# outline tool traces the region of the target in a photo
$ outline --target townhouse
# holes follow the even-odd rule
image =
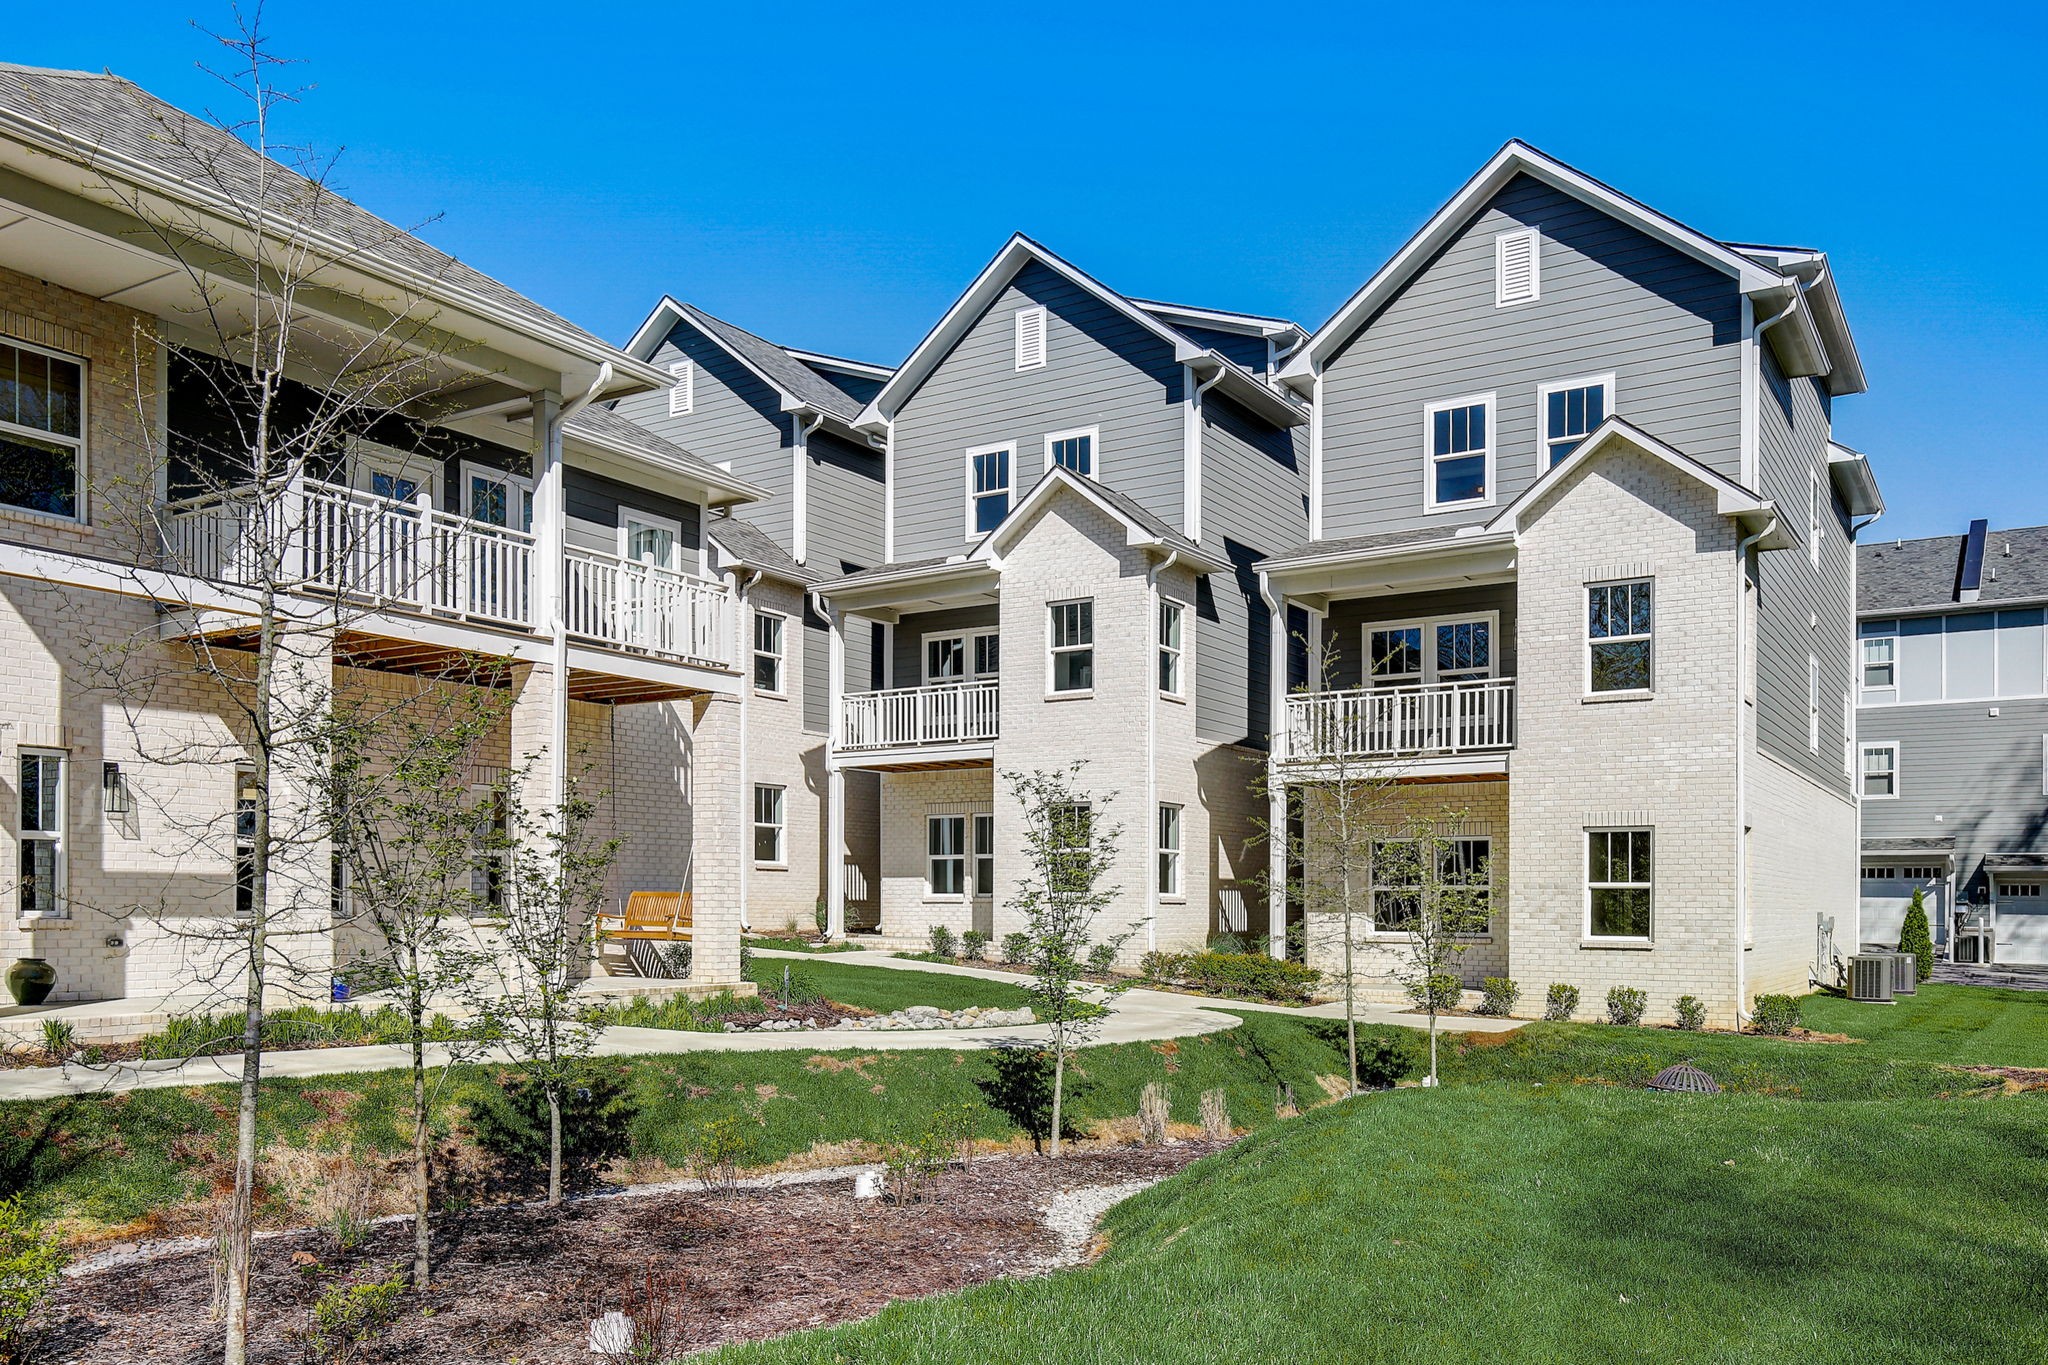
[[[1213,930],[1256,927],[1255,798],[1272,698],[1257,562],[1305,536],[1305,407],[1275,385],[1277,363],[1305,337],[1287,321],[1127,298],[1021,235],[1007,243],[865,406],[854,426],[881,443],[886,469],[882,562],[819,585],[831,628],[828,782],[835,793],[863,772],[879,775],[877,934],[882,941],[922,946],[934,925],[999,937],[1024,927],[1009,900],[1025,867],[1022,814],[1002,775],[1064,768],[1078,760],[1103,822],[1121,827],[1107,929],[1135,926],[1124,953],[1199,947]],[[848,667],[861,637],[879,639],[878,679],[862,679]],[[835,933],[846,927],[846,886],[832,879],[827,906]],[[828,802],[828,848],[845,847],[837,799]]]
[[[1492,913],[1458,961],[1465,981],[1511,976],[1538,1011],[1549,982],[1574,984],[1592,1013],[1617,984],[1648,990],[1652,1018],[1691,993],[1725,1026],[1760,992],[1803,990],[1818,961],[1857,942],[1853,577],[1856,530],[1882,508],[1866,459],[1831,439],[1832,402],[1866,385],[1824,253],[1714,240],[1518,141],[1491,158],[1284,366],[1281,382],[1313,403],[1308,466],[1310,536],[1264,562],[1274,672],[1288,655],[1287,619],[1304,617],[1318,677],[1311,690],[1273,698],[1272,821],[1359,768],[1394,780],[1414,817],[1453,818],[1459,876],[1479,879]],[[1362,949],[1371,989],[1389,992],[1416,888],[1376,880]],[[1339,960],[1340,921],[1309,923],[1309,960],[1326,968]],[[1290,908],[1270,907],[1276,943]]]
[[[694,892],[695,987],[736,982],[744,837],[723,796],[738,786],[742,660],[735,584],[707,577],[705,523],[764,490],[611,412],[606,402],[670,386],[669,372],[620,350],[113,76],[0,66],[0,650],[9,684],[0,700],[0,764],[16,790],[0,872],[17,897],[0,952],[53,965],[57,1000],[160,996],[227,985],[210,928],[231,929],[248,907],[251,714],[191,669],[192,651],[245,652],[260,625],[246,548],[276,527],[295,577],[274,609],[311,643],[296,686],[309,715],[336,697],[477,685],[511,689],[510,713],[473,780],[481,795],[521,768],[547,804],[587,770],[585,790],[603,792],[596,830],[625,838],[606,896],[642,889]],[[248,261],[296,262],[294,348],[282,362],[276,420],[301,429],[339,393],[380,393],[393,370],[407,376],[399,404],[350,412],[315,465],[283,487],[247,485],[247,372],[234,352],[257,308]],[[307,791],[272,794],[309,831],[300,851],[318,888],[290,905],[301,983],[319,991],[364,949],[341,883],[327,893],[329,846]],[[159,679],[148,695],[109,693],[98,666],[115,647]]]
[[[1866,543],[1858,547],[1858,784],[1862,802],[1861,943],[1895,948],[1912,895],[1921,893],[1939,953],[1958,962],[2048,967],[2048,666],[2048,527],[1995,529],[1979,518],[1961,535]]]

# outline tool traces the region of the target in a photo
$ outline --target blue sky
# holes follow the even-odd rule
[[[1837,436],[1874,454],[1891,510],[1875,535],[1942,534],[1981,514],[2002,525],[2047,523],[2048,273],[2039,266],[2048,195],[2033,146],[2048,123],[2048,19],[2020,7],[1816,7],[1768,15],[1733,7],[1409,5],[733,5],[613,3],[596,7],[272,0],[265,22],[307,93],[286,121],[291,136],[340,156],[336,182],[359,201],[612,340],[622,341],[666,290],[779,341],[879,361],[898,361],[1012,230],[1028,232],[1125,293],[1321,321],[1505,139],[1520,136],[1716,237],[1815,245],[1830,252],[1873,391],[1837,404]],[[100,1],[90,6],[24,6],[9,19],[0,60],[115,71],[190,109],[232,107],[198,66],[211,46],[186,20],[221,27],[228,12],[210,0]]]

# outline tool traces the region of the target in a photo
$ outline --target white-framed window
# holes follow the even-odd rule
[[[694,382],[696,366],[694,361],[685,359],[673,362],[667,367],[672,380],[668,393],[668,412],[671,417],[691,414],[694,410]]]
[[[1486,837],[1460,837],[1435,841],[1438,863],[1433,873],[1425,867],[1424,842],[1413,839],[1374,840],[1369,850],[1372,930],[1378,933],[1409,933],[1421,914],[1422,899],[1432,876],[1439,885],[1471,888],[1475,910],[1484,911],[1485,923],[1476,922],[1460,930],[1460,936],[1478,936],[1490,932],[1491,868],[1491,839]]]
[[[1863,638],[1860,643],[1862,686],[1867,689],[1887,689],[1896,686],[1897,637],[1893,635],[1874,635]]]
[[[1820,682],[1820,666],[1816,655],[1809,654],[1809,750],[1816,754],[1820,751],[1821,721]]]
[[[1648,940],[1651,935],[1653,905],[1652,830],[1647,828],[1588,829],[1587,916],[1587,937]]]
[[[464,460],[460,465],[462,481],[462,512],[468,519],[490,526],[527,532],[532,531],[533,487],[529,477]]]
[[[1539,474],[1564,460],[1614,411],[1615,377],[1610,373],[1545,383],[1538,388]]]
[[[1178,602],[1162,599],[1159,603],[1158,636],[1158,688],[1163,695],[1178,697],[1184,695],[1183,661],[1184,657],[1184,605]]]
[[[993,631],[934,634],[924,636],[924,682],[929,686],[998,676],[1000,666],[999,635]]]
[[[81,519],[86,459],[86,369],[84,360],[13,339],[0,339],[0,505],[74,520]]]
[[[1049,668],[1050,690],[1056,693],[1086,693],[1092,691],[1094,682],[1093,653],[1093,603],[1092,598],[1049,604]]]
[[[19,755],[21,812],[20,826],[19,914],[24,917],[56,918],[65,915],[67,864],[67,757],[62,751],[22,750]]]
[[[1894,880],[1896,876],[1896,869],[1890,866],[1882,865],[1865,865],[1861,870],[1862,879],[1879,881]]]
[[[989,813],[977,813],[972,819],[973,853],[973,896],[978,899],[992,898],[995,891],[994,816]]]
[[[1098,426],[1048,434],[1046,438],[1046,471],[1059,467],[1086,478],[1100,478],[1100,440]]]
[[[1904,865],[1899,870],[1900,879],[1914,882],[1929,883],[1939,880],[1941,875],[1939,868],[1933,865]]]
[[[957,897],[963,895],[966,864],[965,838],[967,817],[957,814],[927,816],[927,894],[934,897]]]
[[[786,789],[781,785],[756,784],[753,789],[753,853],[756,866],[786,867],[786,821],[785,817]]]
[[[1856,756],[1852,702],[1848,693],[1842,694],[1841,729],[1842,760],[1845,775],[1853,780],[1855,773],[1855,760]]]
[[[243,918],[253,915],[255,907],[256,881],[255,859],[258,791],[253,767],[238,765],[234,771],[235,791],[234,845],[235,913]]]
[[[2001,882],[1997,889],[1998,900],[2021,898],[2040,898],[2043,894],[2043,884],[2036,882],[2029,883]]]
[[[1049,864],[1054,875],[1068,874],[1079,880],[1085,870],[1086,856],[1092,845],[1093,824],[1092,807],[1086,803],[1070,803],[1049,807],[1048,814]]]
[[[1526,228],[1497,234],[1494,240],[1495,264],[1496,307],[1535,301],[1540,298],[1540,236],[1535,228]]]
[[[1825,519],[1828,497],[1825,492],[1821,473],[1815,469],[1810,471],[1809,523],[1808,547],[1811,564],[1817,568],[1820,563],[1825,532]]]
[[[1047,362],[1048,355],[1047,336],[1047,310],[1042,306],[1018,309],[1014,316],[1014,349],[1016,370],[1021,371],[1043,367]]]
[[[1011,506],[1013,487],[1014,445],[1005,443],[972,448],[966,451],[966,534],[970,539],[996,529],[1007,516]]]
[[[474,909],[493,917],[503,914],[512,854],[508,841],[509,819],[505,794],[495,787],[485,786],[471,789],[477,799],[471,813],[470,858],[470,887]],[[344,876],[335,891],[345,905],[346,889]]]
[[[1654,642],[1653,579],[1638,579],[1588,585],[1588,664],[1587,689],[1589,693],[1647,692],[1652,687]]]
[[[1425,406],[1424,435],[1425,506],[1427,511],[1450,510],[1493,505],[1495,459],[1493,442],[1495,395],[1488,393],[1430,403]]]
[[[1177,804],[1161,804],[1158,810],[1157,893],[1164,898],[1179,898],[1183,896],[1182,873],[1182,825],[1183,807]]]
[[[780,614],[757,609],[754,614],[753,638],[753,679],[756,692],[774,695],[784,695],[786,670],[785,661],[786,617]]]
[[[1898,795],[1900,745],[1893,741],[1867,741],[1860,744],[1860,762],[1859,793],[1865,800],[1882,799],[1895,799]]]
[[[678,558],[682,537],[681,523],[674,519],[623,506],[618,511],[618,553],[621,558],[637,564],[650,564],[658,568],[674,570],[679,568]]]
[[[1468,681],[1492,676],[1495,670],[1494,642],[1498,632],[1498,613],[1490,612],[1466,617],[1367,623],[1363,628],[1365,676],[1370,685],[1383,687],[1416,683]]]

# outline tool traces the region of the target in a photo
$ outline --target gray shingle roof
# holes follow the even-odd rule
[[[1998,870],[2031,870],[2048,869],[2048,853],[2005,852],[1989,854],[1984,859],[1984,865],[1988,868]]]
[[[850,423],[865,406],[828,377],[790,355],[783,347],[709,314],[689,303],[678,303],[690,320],[763,374],[776,387],[806,403]]]
[[[1181,553],[1204,558],[1208,557],[1197,544],[1150,512],[1134,499],[1106,485],[1092,484],[1091,489],[1133,522],[1171,548]]]
[[[604,405],[593,404],[580,409],[567,420],[566,427],[572,433],[616,447],[622,447],[655,463],[704,480],[714,486],[751,486],[683,447],[662,437]]]
[[[801,584],[814,584],[825,580],[826,575],[797,562],[769,535],[750,523],[735,517],[714,517],[705,522],[705,532],[721,548],[744,564]]]
[[[1954,836],[1928,836],[1924,837],[1868,838],[1862,839],[1862,850],[1866,853],[1901,852],[1936,852],[1951,851],[1955,848],[1956,840]]]
[[[872,568],[826,580],[825,585],[827,590],[853,587],[875,580],[925,569],[932,569],[951,564],[965,564],[964,557],[934,557],[917,560],[886,563]]]
[[[1858,612],[1865,616],[1958,604],[1956,596],[1966,536],[1960,534],[1919,540],[1866,542],[1858,548]],[[2048,599],[2048,526],[1988,531],[1985,542],[1984,571],[1978,604]]]
[[[591,346],[609,352],[609,345],[517,292],[375,216],[297,172],[266,159],[227,130],[189,115],[119,76],[0,64],[0,113],[48,129],[51,141],[75,158],[120,157],[184,184],[200,195],[218,195],[249,212],[260,206],[266,213],[347,242],[370,268],[397,269],[479,297],[510,321],[569,333]]]
[[[1455,533],[1455,528],[1444,527],[1381,533],[1345,538],[1328,539],[1306,543],[1270,557],[1261,566],[1268,568],[1283,566],[1293,561],[1364,552],[1377,549],[1451,539]]]

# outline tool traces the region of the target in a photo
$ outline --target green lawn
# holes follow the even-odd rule
[[[720,1365],[980,1360],[1062,1362],[1357,1361],[1423,1363],[1635,1361],[1780,1365],[1784,1362],[2037,1362],[2048,1357],[2048,1244],[2040,1232],[2048,1191],[2048,1105],[2037,1099],[1818,1104],[1758,1096],[1691,1097],[1584,1087],[1483,1085],[1367,1096],[1274,1128],[1112,1212],[1108,1255],[1092,1268],[892,1306],[868,1322],[714,1354]]]
[[[913,1005],[929,1005],[950,1011],[979,1006],[1013,1009],[1030,1004],[1029,995],[1021,985],[943,973],[837,963],[828,960],[810,961],[756,957],[749,962],[747,976],[765,991],[779,990],[785,970],[808,979],[827,999],[884,1014]]]
[[[1845,998],[1815,995],[1802,1000],[1802,1019],[1808,1028],[1850,1035],[1889,1055],[1958,1064],[2048,1068],[2048,992],[2011,990],[1928,983],[1892,1004],[1859,1003]]]
[[[743,945],[754,950],[762,949],[813,954],[830,954],[862,951],[864,946],[851,942],[841,941],[816,944],[807,939],[765,935],[757,936],[749,935],[742,938]]]

